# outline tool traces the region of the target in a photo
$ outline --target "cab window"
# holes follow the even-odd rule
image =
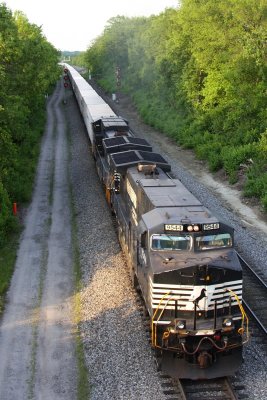
[[[226,247],[232,247],[233,245],[232,238],[230,234],[228,233],[223,233],[214,235],[197,236],[196,239],[196,250],[204,251],[205,250],[216,249]]]
[[[184,250],[189,250],[191,246],[191,241],[192,239],[190,235],[174,235],[158,234],[154,234],[151,238],[151,246],[152,250],[172,250],[170,251],[177,250],[179,251]]]

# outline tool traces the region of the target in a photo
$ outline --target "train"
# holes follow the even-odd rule
[[[117,115],[84,78],[70,65],[64,63],[64,79],[68,79],[75,96],[87,130],[98,175],[103,186],[106,198],[112,212],[115,216],[119,240],[126,259],[133,287],[141,294],[150,323],[151,345],[155,352],[158,368],[169,376],[179,379],[211,379],[235,374],[243,361],[243,345],[249,341],[248,319],[242,304],[242,269],[234,245],[234,230],[225,222],[220,220],[208,209],[172,174],[170,165],[161,154],[155,153],[147,140],[137,137],[131,129],[127,120]]]

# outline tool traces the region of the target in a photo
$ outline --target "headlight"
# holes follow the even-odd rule
[[[186,226],[188,227],[186,228],[188,232],[194,232],[192,231],[196,232],[200,231],[200,227],[201,226],[192,224]]]
[[[223,322],[223,326],[226,327],[231,327],[233,324],[233,320],[229,318],[225,319]]]
[[[178,320],[176,324],[176,329],[177,329],[181,330],[186,328],[186,321],[184,320]]]

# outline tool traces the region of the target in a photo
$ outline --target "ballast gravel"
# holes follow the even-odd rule
[[[71,163],[70,168],[80,256],[80,262],[83,276],[82,305],[82,317],[80,328],[85,349],[86,362],[89,372],[92,400],[142,399],[147,400],[168,398],[164,394],[145,330],[137,306],[136,295],[132,288],[123,254],[119,245],[113,220],[105,199],[105,195],[99,181],[85,128],[72,92],[68,90],[66,96],[66,112],[71,143]],[[160,139],[160,134],[143,124],[132,110],[120,104],[116,104],[108,100],[118,114],[128,119],[137,136],[144,137],[152,144],[154,151],[161,153],[172,166],[172,171],[203,204],[235,228],[237,247],[245,259],[257,267],[262,276],[267,277],[267,249],[266,235],[253,227],[247,228],[239,217],[223,204],[221,200],[183,168],[179,161],[171,156],[166,145],[162,146],[164,139]],[[244,353],[244,363],[238,373],[238,380],[245,386],[245,390],[250,394],[249,400],[262,400],[267,398],[267,389],[266,354],[252,338]],[[169,143],[169,149],[173,148],[173,143]]]

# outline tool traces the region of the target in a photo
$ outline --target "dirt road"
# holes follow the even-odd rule
[[[53,400],[61,399],[70,400],[76,399],[77,381],[77,373],[75,353],[75,339],[73,331],[72,303],[73,287],[70,197],[68,177],[68,147],[65,124],[61,108],[64,90],[61,82],[48,102],[47,107],[48,116],[46,130],[44,135],[32,203],[26,216],[25,227],[21,240],[14,274],[8,296],[6,309],[0,324],[0,400],[40,399]]]

